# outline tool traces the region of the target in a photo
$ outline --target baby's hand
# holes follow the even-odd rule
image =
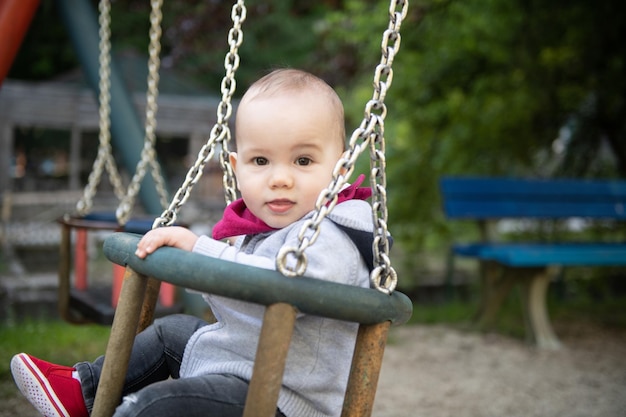
[[[198,237],[188,229],[177,226],[170,227],[162,227],[148,231],[141,239],[138,244],[135,254],[139,258],[144,259],[148,255],[152,253],[160,247],[165,246],[169,246],[191,251],[195,244]]]

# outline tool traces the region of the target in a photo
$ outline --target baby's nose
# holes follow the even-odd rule
[[[293,177],[290,170],[287,167],[277,166],[273,168],[272,173],[270,180],[270,186],[274,188],[289,187],[293,186]]]

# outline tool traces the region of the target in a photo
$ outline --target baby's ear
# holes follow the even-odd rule
[[[230,152],[229,155],[229,161],[231,165],[234,172],[236,171],[237,157],[237,153],[235,152]]]
[[[236,179],[236,175],[237,159],[238,156],[236,152],[230,152],[229,155],[229,161]],[[236,181],[236,186],[239,191],[239,183],[240,182]]]

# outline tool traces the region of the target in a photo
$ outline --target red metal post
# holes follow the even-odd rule
[[[125,267],[113,263],[113,282],[112,287],[111,306],[116,309],[121,291],[123,281],[125,273]]]
[[[113,263],[113,280],[111,304],[116,309],[121,289],[125,272],[125,267]],[[159,300],[162,306],[167,307],[171,307],[175,304],[176,287],[170,283],[162,282],[160,286],[159,296]]]
[[[162,282],[160,290],[159,299],[161,303],[164,307],[171,307],[174,305],[176,293],[176,289],[174,285],[166,282]]]
[[[21,44],[40,2],[39,0],[2,0],[0,3],[0,86],[8,73]]]
[[[75,235],[76,239],[75,245],[74,272],[75,279],[74,282],[74,286],[77,290],[84,291],[87,289],[88,283],[87,272],[88,274],[88,247],[87,230],[83,228],[78,228]]]

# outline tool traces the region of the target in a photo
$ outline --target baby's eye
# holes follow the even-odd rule
[[[261,166],[269,164],[267,158],[261,157],[256,157],[254,158],[253,159],[253,164]]]
[[[300,157],[296,159],[296,164],[302,166],[306,166],[311,164],[312,162],[311,158],[307,157]]]

